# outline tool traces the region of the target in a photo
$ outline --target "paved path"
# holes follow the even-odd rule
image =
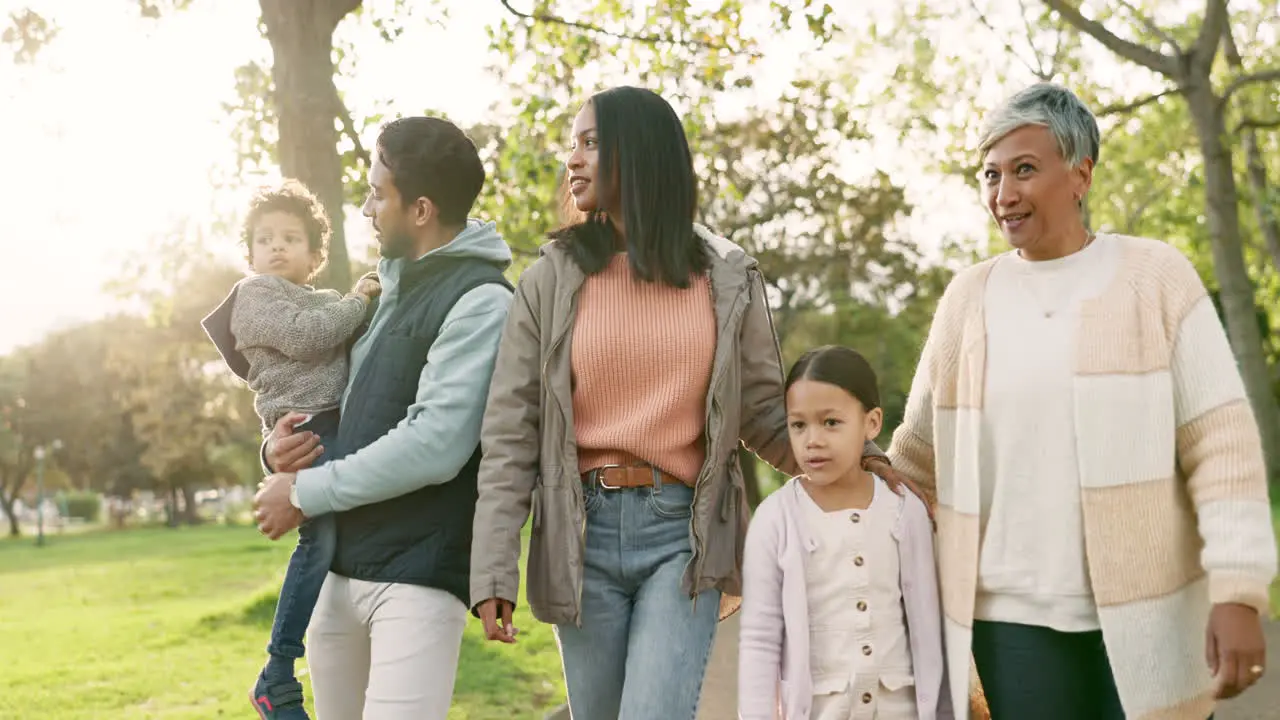
[[[720,624],[704,681],[698,716],[698,720],[736,720],[737,678],[737,654],[740,612],[735,614]]]
[[[705,679],[698,720],[736,720],[738,614],[720,624],[716,643]],[[1217,720],[1280,720],[1280,622],[1273,621],[1266,625],[1269,674],[1251,690],[1235,700],[1222,703],[1216,713]]]

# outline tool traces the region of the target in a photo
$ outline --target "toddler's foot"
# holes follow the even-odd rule
[[[250,693],[250,701],[262,720],[311,720],[303,707],[303,692],[301,683],[292,678],[280,681],[268,681],[265,674],[261,674]]]

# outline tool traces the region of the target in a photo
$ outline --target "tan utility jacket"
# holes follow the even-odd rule
[[[572,415],[571,334],[575,322],[578,292],[586,277],[563,247],[554,241],[543,247],[542,256],[520,276],[496,361],[481,438],[484,455],[479,472],[479,498],[475,513],[471,579],[471,605],[496,597],[515,603],[518,596],[521,529],[532,512],[527,594],[535,618],[550,624],[579,624],[585,548],[584,537],[586,519]],[[681,586],[691,597],[714,586],[726,596],[723,606],[735,609],[741,586],[743,548],[749,513],[737,451],[740,442],[785,474],[797,471],[786,427],[781,356],[756,261],[736,245],[695,224],[695,231],[711,251],[710,277],[717,328],[715,355],[706,405],[706,459],[696,481],[690,530],[693,553]]]

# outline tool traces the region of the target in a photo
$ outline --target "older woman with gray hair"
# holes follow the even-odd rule
[[[1261,619],[1277,560],[1260,438],[1223,328],[1201,280],[1188,260],[1165,242],[1090,231],[1082,210],[1099,154],[1099,131],[1092,112],[1067,88],[1040,83],[1018,93],[987,117],[981,143],[981,182],[987,207],[1012,250],[958,273],[941,299],[890,454],[894,466],[935,497],[944,621],[953,704],[963,715],[974,665],[994,719],[1208,718],[1217,699],[1232,697],[1256,682],[1266,670]]]

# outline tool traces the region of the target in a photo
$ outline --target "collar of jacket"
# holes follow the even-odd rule
[[[735,297],[747,282],[751,271],[757,269],[758,262],[738,245],[716,234],[702,224],[694,223],[693,228],[696,236],[703,241],[711,252],[710,279],[719,313],[722,299]],[[577,264],[570,260],[567,253],[559,253],[564,260],[558,274],[562,279],[557,291],[569,295],[576,293],[586,278]],[[562,241],[554,240],[540,246],[539,255],[549,255],[552,250],[560,249]]]

